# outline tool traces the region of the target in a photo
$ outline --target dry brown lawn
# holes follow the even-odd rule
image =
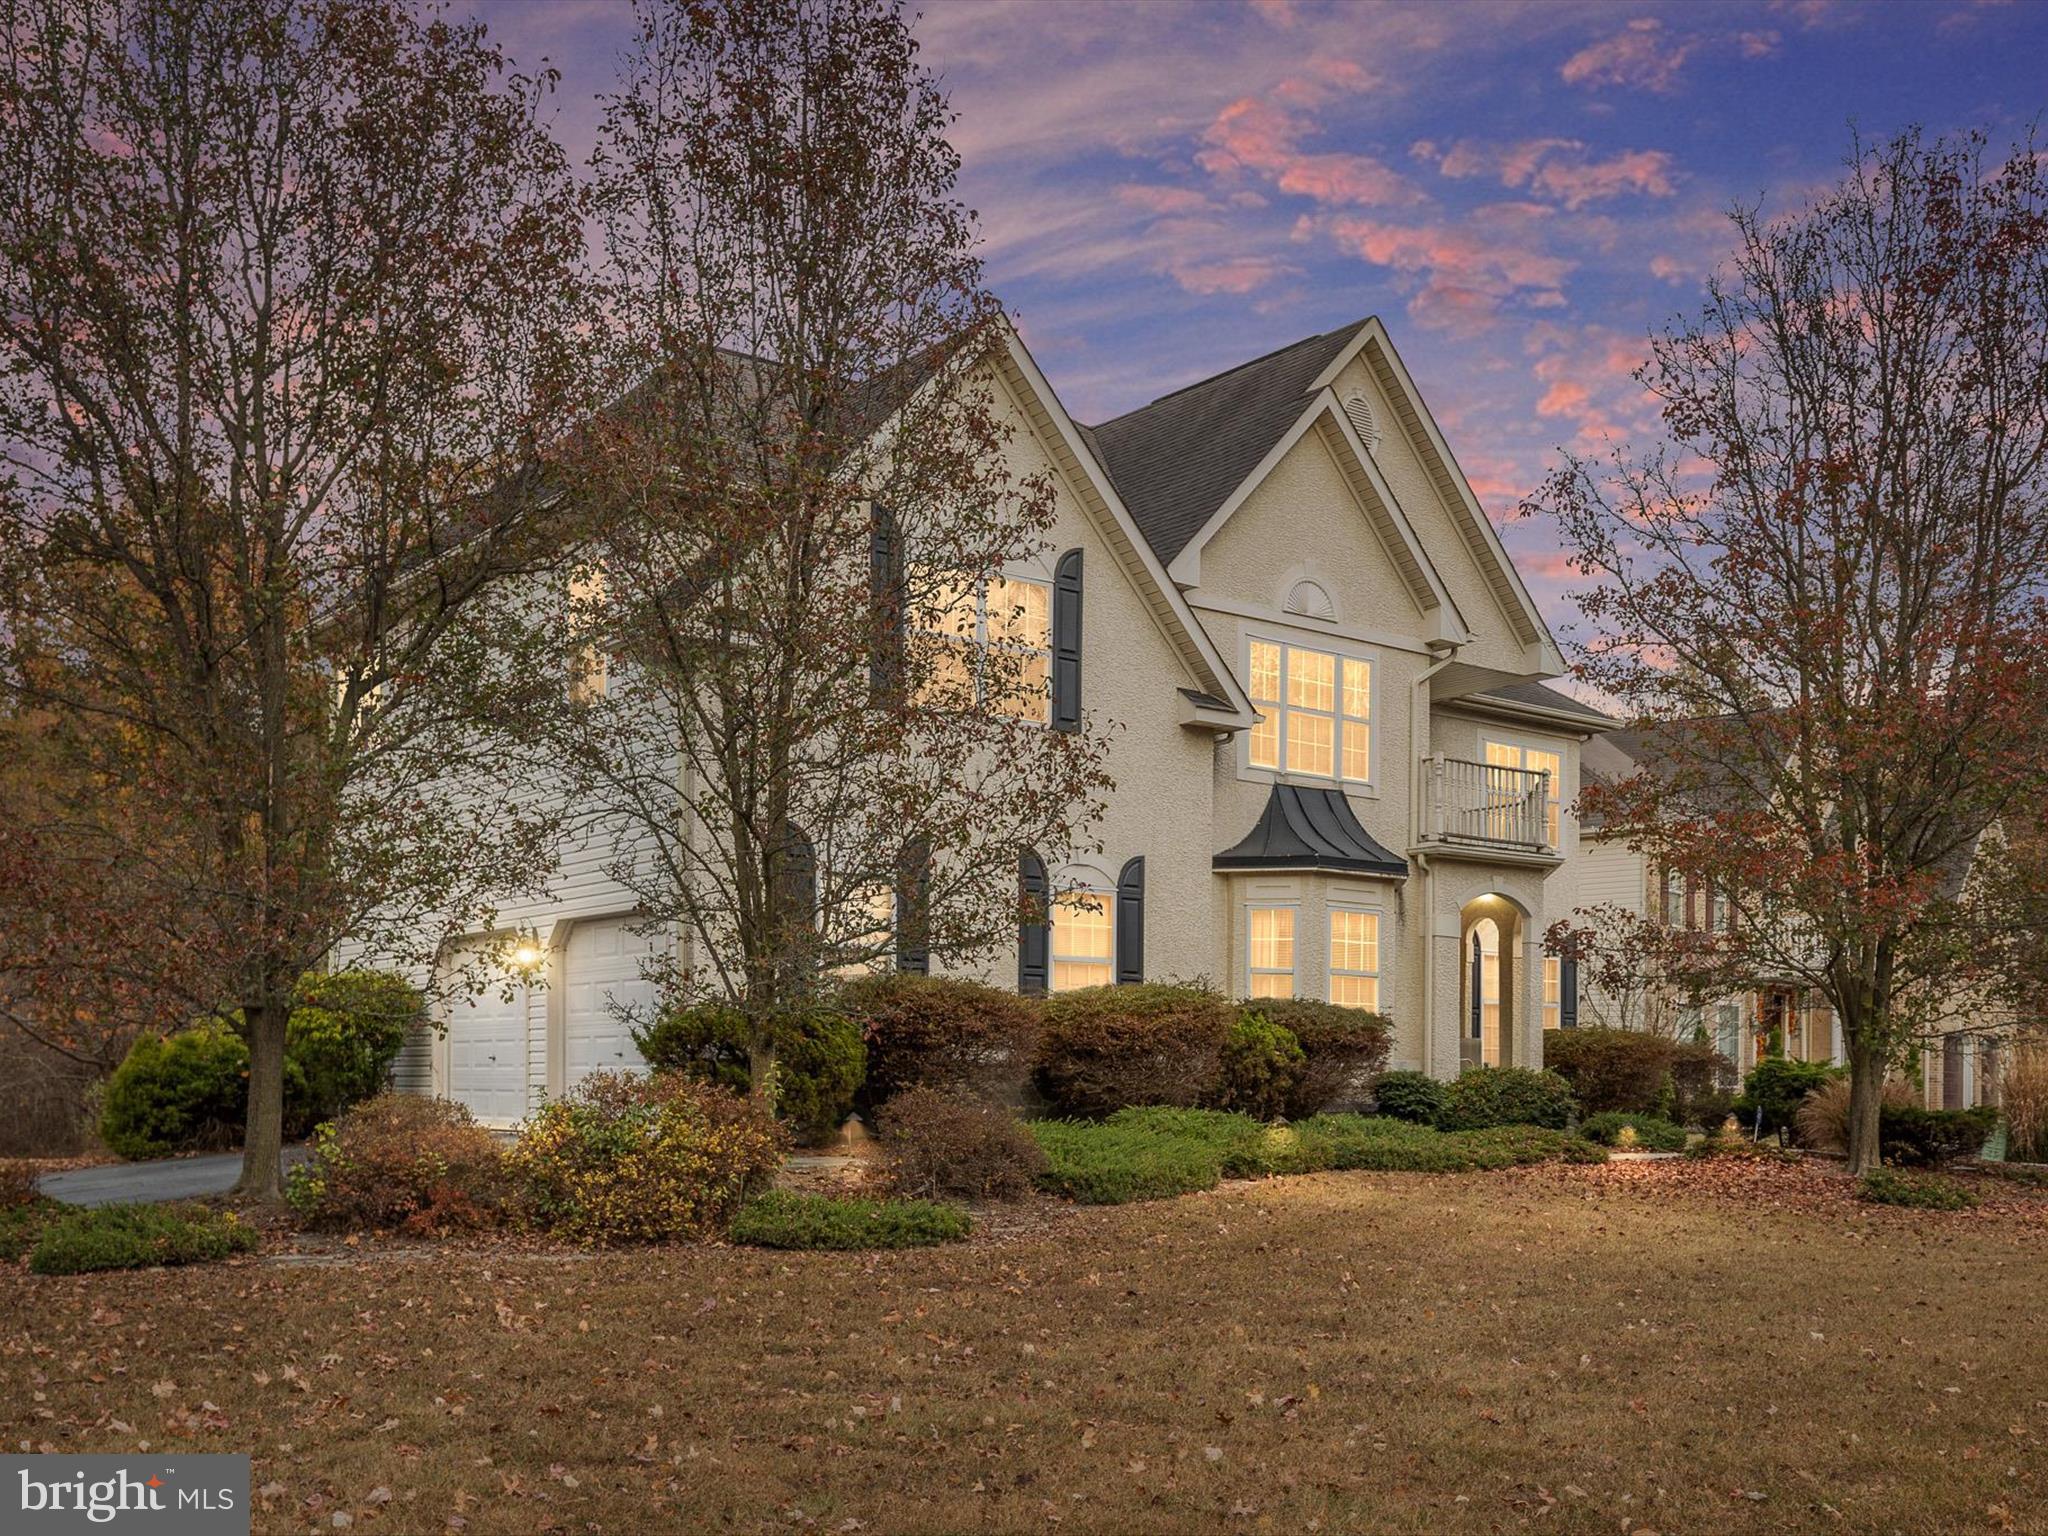
[[[0,1276],[0,1406],[7,1448],[253,1450],[261,1531],[443,1532],[868,1531],[1253,1531],[1933,1532],[2048,1529],[2048,1201],[1959,1216],[1860,1208],[1840,1197],[1841,1181],[1800,1168],[1713,1173],[1665,1164],[1445,1178],[1343,1174],[1239,1185],[1175,1202],[1089,1212],[1050,1206],[964,1248],[891,1255],[784,1255],[703,1247],[579,1256],[484,1248],[392,1251],[72,1280]]]

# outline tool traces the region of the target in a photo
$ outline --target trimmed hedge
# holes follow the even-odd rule
[[[1997,1126],[1999,1114],[1995,1108],[1986,1107],[1949,1111],[1886,1103],[1880,1106],[1879,1134],[1881,1155],[1885,1161],[1907,1166],[1940,1168],[1957,1158],[1977,1156]]]
[[[216,1150],[238,1146],[246,1118],[249,1060],[247,1045],[224,1021],[209,1020],[170,1036],[146,1033],[137,1039],[124,1060],[107,1080],[99,1129],[101,1138],[115,1154],[130,1161],[160,1157],[187,1150]]]
[[[215,1213],[201,1206],[111,1205],[74,1211],[45,1222],[28,1261],[37,1274],[60,1275],[207,1262],[254,1250],[257,1244],[255,1232],[232,1213]]]
[[[1206,1142],[1135,1125],[1084,1121],[1035,1121],[1029,1127],[1048,1157],[1048,1170],[1038,1181],[1044,1189],[1083,1204],[1117,1204],[1168,1197],[1214,1188],[1222,1177],[1223,1152]]]
[[[772,1191],[748,1203],[734,1218],[729,1235],[734,1243],[777,1249],[804,1250],[870,1250],[930,1246],[965,1238],[972,1228],[969,1216],[958,1207],[919,1200],[872,1200]]]
[[[816,1143],[836,1133],[851,1112],[866,1071],[866,1050],[859,1025],[837,1009],[818,1007],[790,1012],[775,1022],[772,1032],[776,1053],[776,1114],[803,1140]],[[744,1013],[728,1004],[715,1002],[668,1009],[649,1027],[632,1031],[635,1044],[650,1067],[746,1094],[752,1087],[747,1024]]]
[[[1306,1067],[1306,1056],[1293,1032],[1270,1021],[1261,1011],[1245,1011],[1230,1025],[1220,1052],[1219,1083],[1213,1100],[1219,1107],[1267,1119],[1280,1118],[1288,1111]]]
[[[1471,1130],[1510,1125],[1533,1125],[1562,1131],[1571,1123],[1575,1107],[1570,1085],[1556,1073],[1513,1067],[1473,1067],[1446,1086],[1442,1109],[1436,1124],[1443,1130]]]
[[[1234,1017],[1232,1005],[1213,993],[1197,987],[1156,983],[1092,988],[1054,995],[1045,1001],[1036,1077],[1046,1101],[1060,1114],[1099,1119],[1131,1105],[1160,1104],[1191,1106],[1209,1100],[1218,1083],[1222,1048]]]
[[[1794,1126],[1797,1112],[1808,1094],[1841,1074],[1839,1070],[1822,1063],[1803,1062],[1781,1057],[1769,1057],[1752,1068],[1744,1082],[1741,1094],[1731,1108],[1745,1130],[1758,1130],[1760,1134],[1782,1134]]]
[[[289,1171],[285,1198],[304,1226],[343,1230],[394,1229],[422,1235],[490,1227],[508,1218],[518,1202],[504,1148],[492,1133],[475,1123],[468,1107],[446,1100],[388,1092],[368,1099],[317,1129],[309,1161]]]
[[[1611,1147],[1628,1144],[1634,1149],[1665,1152],[1683,1152],[1690,1139],[1684,1127],[1656,1115],[1608,1111],[1587,1117],[1578,1127],[1578,1134],[1583,1138]],[[1624,1130],[1634,1133],[1625,1141],[1622,1134]]]
[[[1392,1041],[1392,1022],[1378,1013],[1307,998],[1248,999],[1239,1004],[1240,1017],[1255,1013],[1293,1035],[1306,1059],[1284,1109],[1290,1119],[1304,1118],[1331,1108],[1361,1103],[1368,1097],[1370,1082],[1383,1066]]]
[[[1375,1110],[1379,1115],[1432,1127],[1442,1115],[1445,1103],[1445,1084],[1420,1071],[1398,1070],[1382,1073],[1373,1081],[1372,1094]]]
[[[976,1100],[949,1096],[931,1088],[915,1087],[894,1096],[879,1111],[879,1127],[895,1192],[911,1197],[953,1196],[976,1200],[1000,1200],[1024,1197],[1048,1166],[1044,1152],[1028,1130],[1008,1110]]]
[[[950,1095],[1009,1102],[1019,1097],[1032,1072],[1040,1029],[1040,1010],[1035,1001],[970,980],[892,972],[860,978],[843,985],[835,995],[835,1003],[858,1027],[867,1052],[863,1103],[877,1106],[912,1088],[931,1088]]]
[[[1583,1113],[1592,1114],[1611,1112],[1654,1114],[1664,1096],[1676,1051],[1673,1041],[1646,1031],[1583,1027],[1545,1033],[1542,1052],[1545,1067],[1566,1080]]]

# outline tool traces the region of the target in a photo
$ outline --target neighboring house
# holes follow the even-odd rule
[[[1020,859],[1020,882],[1057,895],[1052,918],[985,967],[986,979],[1032,992],[1148,979],[1203,978],[1235,995],[1320,997],[1380,1009],[1396,1022],[1392,1064],[1449,1077],[1471,1062],[1540,1065],[1544,1030],[1573,1021],[1573,975],[1540,949],[1544,928],[1570,911],[1580,746],[1609,720],[1543,684],[1565,670],[1552,637],[1379,320],[1369,319],[1286,347],[1091,428],[1074,423],[1018,338],[995,365],[997,393],[1018,427],[1010,449],[1020,470],[1050,473],[1058,515],[1041,557],[1009,570],[1008,581],[1044,589],[1038,632],[1007,639],[1046,651],[1055,717],[1078,709],[1120,725],[1109,754],[1116,788],[1096,831],[1100,856],[1036,849]],[[400,1060],[400,1085],[464,1100],[488,1123],[511,1123],[588,1071],[634,1059],[616,1004],[649,1001],[627,893],[603,873],[619,850],[599,806],[545,902],[507,906],[500,931],[532,934],[546,985],[510,985],[451,1006],[444,1035],[423,1035]]]
[[[1722,996],[1698,999],[1656,994],[1624,1003],[1602,995],[1589,978],[1581,1000],[1584,1022],[1652,1028],[1688,1038],[1700,1027],[1742,1076],[1770,1055],[1845,1066],[1845,1046],[1834,1009],[1814,987],[1790,975],[1757,975],[1751,985]],[[1677,931],[1711,935],[1734,922],[1734,910],[1717,892],[1656,866],[1648,855],[1589,819],[1581,828],[1581,851],[1573,869],[1580,908],[1612,907]],[[1997,1101],[1998,1072],[2013,1026],[2001,1010],[1979,1007],[1969,998],[1960,998],[1930,1032],[1920,1055],[1920,1078],[1928,1107],[1960,1108]],[[1641,772],[1656,772],[1668,749],[1657,730],[1614,730],[1593,737],[1583,748],[1582,765],[1588,781],[1618,782]],[[1956,880],[1968,879],[1970,860],[1958,860]]]

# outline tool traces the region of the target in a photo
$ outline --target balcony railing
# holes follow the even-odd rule
[[[1422,841],[1482,846],[1533,852],[1550,851],[1552,844],[1549,826],[1550,773],[1540,770],[1526,770],[1436,755],[1421,762],[1424,785]]]

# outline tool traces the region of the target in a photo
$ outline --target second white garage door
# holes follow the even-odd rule
[[[639,1070],[645,1065],[618,1010],[621,1006],[648,1010],[656,999],[656,988],[641,975],[640,964],[651,952],[650,940],[632,932],[624,919],[578,923],[571,931],[565,956],[564,1045],[564,1087],[569,1087],[594,1070]]]
[[[447,1097],[466,1105],[480,1122],[507,1127],[525,1116],[527,1105],[527,990],[521,986],[506,987],[496,981],[481,994],[455,997],[447,1005]]]

